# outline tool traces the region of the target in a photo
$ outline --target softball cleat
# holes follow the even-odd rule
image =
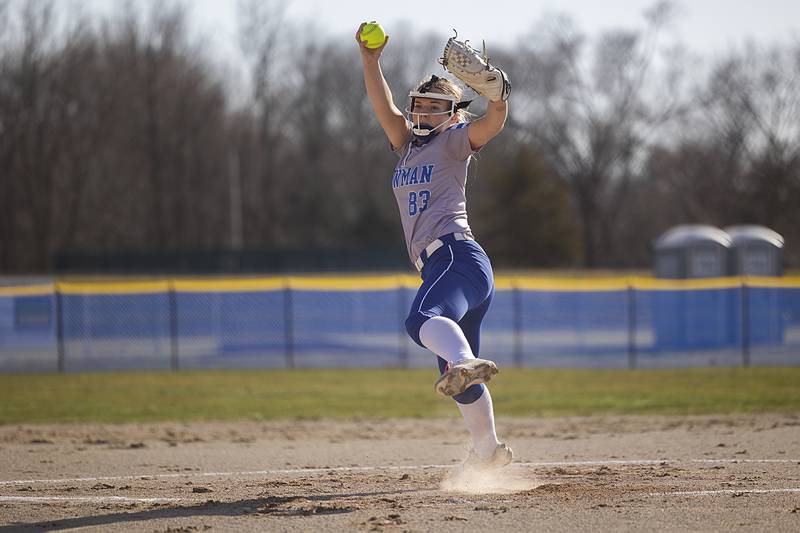
[[[479,458],[476,454],[474,450],[470,450],[469,455],[462,466],[465,469],[476,471],[488,471],[500,469],[511,463],[513,456],[513,450],[504,443],[497,445],[491,457],[484,459]]]
[[[498,371],[497,365],[493,361],[477,358],[472,358],[461,360],[449,365],[447,369],[439,378],[435,384],[435,391],[440,394],[446,396],[453,396],[463,392],[472,385],[488,382]]]

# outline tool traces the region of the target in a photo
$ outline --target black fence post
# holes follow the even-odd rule
[[[399,366],[402,368],[409,368],[409,338],[406,333],[405,324],[405,319],[407,308],[405,288],[401,279],[398,286],[398,359]]]
[[[177,296],[173,279],[168,282],[168,304],[170,343],[170,365],[172,371],[179,371],[179,356],[178,323]]]
[[[63,314],[63,308],[62,295],[57,281],[54,281],[53,285],[54,293],[54,310],[56,326],[57,361],[57,369],[59,373],[65,373],[65,354],[64,337]]]
[[[741,284],[740,288],[741,294],[741,309],[740,313],[741,329],[741,337],[742,363],[744,367],[750,366],[750,321],[749,316],[750,312],[749,305],[749,290],[746,279],[743,275],[741,278]]]
[[[291,287],[287,278],[284,293],[284,324],[285,344],[286,362],[287,368],[293,369],[295,367],[294,354],[294,324],[293,301]]]
[[[513,359],[515,367],[522,367],[523,361],[522,324],[522,303],[521,292],[516,282],[512,286],[512,315],[513,331]]]
[[[626,293],[627,295],[628,322],[628,369],[635,369],[637,365],[637,347],[636,343],[637,323],[637,318],[636,297],[635,288],[632,282],[628,281]]]

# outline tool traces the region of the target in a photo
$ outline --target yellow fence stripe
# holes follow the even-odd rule
[[[742,286],[742,278],[738,277],[709,278],[699,279],[668,279],[646,278],[641,277],[639,278],[633,278],[631,284],[635,289],[644,290],[659,290],[668,291],[691,290],[703,290],[735,288]]]
[[[417,275],[392,274],[388,275],[360,276],[280,276],[254,278],[229,278],[104,281],[67,281],[29,285],[11,286],[0,286],[0,296],[33,296],[53,294],[56,288],[63,294],[89,295],[126,294],[154,294],[173,290],[192,293],[209,292],[253,292],[282,290],[287,288],[304,291],[358,291],[406,289],[415,290],[422,284]],[[529,291],[558,292],[587,292],[622,291],[631,288],[639,290],[668,291],[706,290],[736,288],[744,285],[755,288],[800,288],[800,276],[780,277],[732,277],[682,280],[640,277],[584,278],[516,276],[499,275],[495,279],[496,288],[501,291],[517,289]]]
[[[507,290],[515,288],[523,290],[536,291],[570,292],[593,291],[601,292],[625,290],[628,286],[628,278],[549,278],[527,277],[509,277],[499,276],[494,280],[497,290]]]
[[[174,285],[176,290],[184,292],[233,292],[256,291],[273,291],[289,288],[295,290],[341,291],[394,290],[400,287],[407,287],[414,288],[419,286],[420,280],[414,276],[394,275],[385,276],[353,276],[349,277],[299,276],[243,279],[195,280],[175,280]]]
[[[165,280],[158,281],[136,281],[114,282],[58,282],[56,285],[58,290],[63,294],[95,294],[102,295],[125,294],[150,294],[166,292],[170,289],[170,282]]]
[[[394,290],[400,287],[416,287],[420,286],[420,280],[411,276],[394,275],[390,276],[351,277],[339,278],[317,277],[288,277],[288,286],[293,289],[298,290],[356,291],[369,290]]]
[[[285,289],[287,285],[286,279],[279,277],[273,277],[271,278],[233,279],[209,279],[175,280],[173,283],[175,290],[182,292],[250,292],[273,291]]]
[[[0,286],[0,297],[23,296],[35,296],[52,295],[54,292],[54,286],[51,282],[46,284],[27,285],[17,286]]]
[[[748,276],[744,278],[745,284],[750,287],[761,288],[800,288],[800,276],[788,277],[754,277]]]

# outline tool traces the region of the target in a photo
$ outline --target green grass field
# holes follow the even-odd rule
[[[436,375],[433,370],[301,370],[199,371],[151,373],[31,374],[0,374],[0,424],[71,422],[98,422],[352,418],[424,417],[457,416],[451,400],[434,395],[432,385]],[[491,384],[497,416],[558,416],[615,414],[684,414],[754,412],[800,412],[800,368],[760,368],[709,368],[674,370],[594,370],[504,369]]]

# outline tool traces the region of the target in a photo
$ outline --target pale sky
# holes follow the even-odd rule
[[[516,42],[531,36],[536,23],[549,14],[565,14],[571,18],[577,30],[592,38],[609,29],[641,29],[644,25],[643,12],[654,5],[654,0],[460,0],[453,2],[445,0],[398,2],[356,0],[262,0],[273,3],[286,1],[288,23],[311,23],[315,31],[329,37],[351,41],[360,21],[378,20],[394,41],[413,39],[417,33],[439,32],[443,37],[452,36],[451,29],[456,27],[460,37],[478,43],[485,39],[490,56],[493,45],[508,48]],[[691,52],[707,60],[724,55],[732,47],[740,48],[749,41],[764,45],[775,44],[800,43],[800,0],[676,0],[677,13],[666,34],[661,34],[661,45],[683,44]],[[194,34],[200,37],[205,51],[226,69],[226,80],[236,94],[247,82],[237,38],[237,0],[183,0],[192,16]],[[145,6],[152,0],[75,0],[83,11],[97,10],[107,14],[129,1]],[[309,30],[308,39],[316,34]]]
[[[451,27],[458,29],[460,36],[476,41],[498,42],[507,45],[529,33],[535,22],[546,13],[565,13],[571,16],[579,28],[591,35],[606,29],[622,27],[636,28],[642,24],[642,11],[654,4],[653,0],[460,0],[453,2],[440,0],[400,2],[353,0],[289,0],[288,13],[291,19],[306,20],[314,18],[317,26],[330,35],[354,33],[360,21],[376,20],[384,26],[390,36],[400,20],[408,21],[421,30],[435,30],[449,36]],[[740,45],[748,38],[761,42],[800,40],[800,0],[685,0],[677,3],[679,11],[671,31],[692,50],[706,55],[705,51],[720,52],[732,45]],[[220,36],[234,31],[236,0],[192,0],[198,25]],[[395,38],[414,38],[407,35],[396,35]]]
[[[398,2],[355,0],[287,0],[289,19],[299,22],[313,19],[315,28],[330,36],[350,37],[361,21],[376,20],[384,26],[390,36],[396,39],[410,39],[415,36],[392,34],[401,21],[408,21],[421,31],[435,30],[449,37],[451,28],[458,28],[459,36],[477,42],[484,38],[489,46],[493,43],[509,45],[530,33],[535,23],[546,13],[565,13],[574,20],[578,29],[592,36],[611,28],[636,28],[642,25],[642,11],[654,4],[653,0],[460,0],[453,2],[445,0]],[[670,30],[672,38],[682,41],[690,50],[705,56],[720,54],[732,46],[739,46],[749,39],[762,43],[778,42],[800,42],[800,0],[683,0],[677,2],[678,14]],[[237,0],[185,0],[193,14],[197,30],[208,37],[219,50],[235,48]],[[106,12],[124,0],[89,0]]]

